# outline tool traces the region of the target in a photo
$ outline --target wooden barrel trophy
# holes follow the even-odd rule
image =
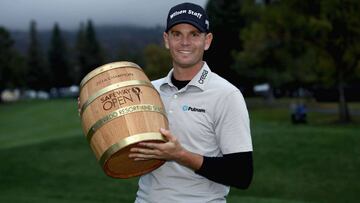
[[[138,176],[149,172],[161,166],[165,161],[159,160],[134,161],[128,157],[130,148],[140,142],[166,142],[165,138],[160,134],[159,129],[164,128],[168,129],[168,122],[163,104],[159,94],[141,68],[137,64],[130,62],[122,61],[106,64],[95,69],[86,75],[81,82],[80,87],[80,107],[81,123],[83,131],[98,161],[107,175],[116,178],[128,178]]]

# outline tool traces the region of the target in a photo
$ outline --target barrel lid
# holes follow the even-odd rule
[[[81,88],[92,78],[101,73],[112,69],[128,67],[133,68],[137,68],[141,70],[143,69],[138,65],[132,62],[126,61],[117,61],[119,62],[114,62],[103,65],[93,70],[86,75],[82,80],[80,84],[80,88]]]

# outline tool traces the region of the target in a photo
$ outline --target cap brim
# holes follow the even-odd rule
[[[166,28],[165,32],[167,32],[174,26],[178,24],[185,23],[190,24],[198,29],[199,31],[204,33],[208,31],[202,27],[198,24],[192,21],[188,20],[177,20],[179,21],[175,21]]]

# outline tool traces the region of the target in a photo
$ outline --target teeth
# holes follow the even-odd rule
[[[189,51],[178,51],[181,53],[188,54],[192,53]]]

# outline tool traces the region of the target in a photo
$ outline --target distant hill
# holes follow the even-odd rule
[[[127,50],[130,49],[135,52],[140,51],[146,46],[153,43],[160,44],[162,43],[162,34],[165,28],[161,27],[154,27],[150,28],[133,26],[128,25],[118,26],[95,26],[96,34],[97,38],[105,52],[108,58],[111,59],[117,56],[122,47],[126,48]],[[22,54],[26,54],[29,43],[29,35],[28,31],[10,31],[12,38],[15,42],[15,48]],[[52,30],[38,30],[38,38],[40,43],[45,55],[48,49],[51,36]],[[77,30],[62,30],[62,35],[66,41],[69,49],[73,49],[76,40]]]

